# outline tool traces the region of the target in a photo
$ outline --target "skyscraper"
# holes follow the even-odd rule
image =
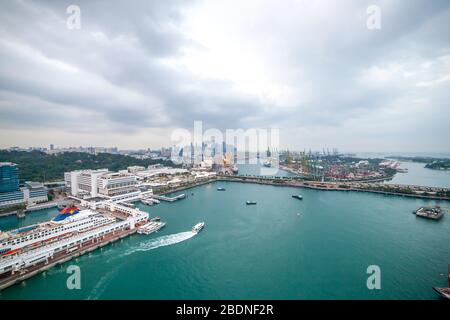
[[[0,162],[0,193],[9,192],[11,192],[19,190],[19,175],[17,165],[13,163],[9,162]]]

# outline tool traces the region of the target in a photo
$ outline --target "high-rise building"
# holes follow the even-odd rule
[[[19,175],[17,165],[13,163],[9,162],[0,162],[0,193],[9,192],[11,192],[19,190]]]
[[[3,207],[21,204],[26,204],[31,205],[42,202],[48,201],[48,190],[42,183],[26,182],[24,187],[20,188],[19,185],[19,171],[16,164],[8,162],[2,162],[0,165],[0,207]]]

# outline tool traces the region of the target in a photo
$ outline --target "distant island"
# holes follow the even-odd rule
[[[31,181],[39,181],[46,182],[64,180],[64,172],[86,169],[95,169],[108,168],[113,171],[123,170],[130,166],[147,166],[156,164],[160,164],[167,166],[176,167],[171,160],[153,159],[137,159],[129,156],[117,154],[100,153],[95,155],[86,153],[72,152],[66,152],[52,155],[39,151],[12,151],[0,150],[0,162],[12,162],[17,164],[20,168],[20,182]]]
[[[446,158],[423,157],[411,157],[399,156],[395,156],[393,157],[389,157],[396,160],[404,161],[408,161],[421,163],[425,163],[425,168],[436,170],[450,170],[450,159]]]

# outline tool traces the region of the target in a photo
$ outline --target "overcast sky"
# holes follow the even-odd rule
[[[171,132],[177,128],[192,129],[194,120],[202,120],[205,127],[222,129],[279,127],[282,148],[320,150],[327,147],[348,151],[407,151],[450,152],[450,0],[416,1],[411,0],[371,1],[357,0],[316,1],[264,0],[166,1],[14,1],[2,0],[0,6],[0,146],[47,146],[52,143],[58,146],[117,146],[121,148],[145,148],[171,145]],[[381,30],[371,30],[366,27],[367,7],[373,3],[381,8]],[[67,29],[67,6],[77,4],[81,10],[81,29]]]

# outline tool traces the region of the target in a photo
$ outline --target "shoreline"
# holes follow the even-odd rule
[[[100,240],[96,242],[91,242],[90,240],[80,244],[77,250],[68,253],[64,252],[55,254],[57,256],[41,262],[27,268],[22,274],[21,272],[13,273],[6,277],[0,278],[0,292],[10,287],[23,282],[29,279],[58,265],[63,264],[73,259],[94,251],[98,249],[106,246],[112,243],[125,238],[135,233],[136,229],[131,230],[123,230],[122,232],[114,234],[114,233],[106,235]]]
[[[445,201],[450,201],[450,197],[445,197],[432,195],[416,194],[368,189],[350,185],[357,183],[365,183],[363,182],[340,182],[335,183],[327,182],[301,181],[267,178],[261,177],[235,176],[219,176],[212,179],[192,184],[176,187],[168,191],[164,191],[163,193],[158,193],[159,196],[190,189],[199,186],[219,181],[250,183],[276,186],[304,188],[325,191],[337,191],[358,192],[362,192],[378,194],[406,197],[422,199],[440,200]],[[406,185],[385,185],[390,188],[399,188],[399,186],[406,188],[424,188],[426,187]],[[438,190],[444,190],[449,191],[449,188],[443,188],[427,187],[427,189]],[[339,187],[344,185],[348,187]],[[428,192],[424,190],[423,192]]]

